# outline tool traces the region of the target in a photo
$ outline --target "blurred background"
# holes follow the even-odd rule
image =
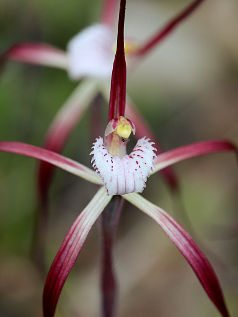
[[[238,21],[238,2],[234,0],[211,0],[205,2],[171,35],[128,73],[128,93],[152,128],[161,146],[166,150],[201,140],[225,138],[238,144],[238,43],[237,39]],[[124,317],[138,316],[184,317],[219,316],[187,263],[160,229],[148,218],[128,204],[125,204],[119,226],[115,252],[115,265],[118,276],[119,294],[117,316]],[[180,163],[174,167],[179,180],[183,205],[172,195],[163,180],[155,175],[149,179],[144,195],[171,214],[191,233],[190,228],[182,215],[185,209],[196,235],[195,239],[213,265],[221,283],[232,317],[238,316],[238,214],[238,170],[234,154],[213,154]],[[34,214],[36,209],[36,160],[2,152],[0,156],[0,195],[1,199],[0,230],[0,317],[41,316],[41,295],[44,281],[31,261],[30,252],[33,233]],[[1,69],[0,86],[0,140],[19,141],[41,146],[48,127],[56,112],[77,85],[69,79],[65,72],[49,68],[10,62]],[[84,0],[10,0],[0,0],[0,53],[16,42],[43,41],[64,49],[71,37],[87,26],[99,20],[102,1]],[[58,316],[100,316],[99,280],[100,250],[100,236],[98,227],[94,226],[79,258],[64,288],[59,303]],[[67,231],[76,217],[96,192],[93,186],[58,169],[50,191],[50,220],[47,238],[47,262],[49,267]],[[126,35],[133,40],[143,41],[191,1],[187,0],[128,0],[126,20]],[[65,155],[90,166],[89,154],[92,143],[90,121],[91,113],[89,109],[77,126],[64,150]],[[108,104],[102,102],[105,110]]]

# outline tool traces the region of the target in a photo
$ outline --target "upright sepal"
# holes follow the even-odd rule
[[[109,121],[113,119],[119,118],[120,116],[124,116],[125,112],[126,92],[126,65],[124,47],[124,30],[125,10],[126,0],[121,0],[118,26],[117,45],[116,53],[113,65],[113,68],[111,80],[111,87],[109,107]]]

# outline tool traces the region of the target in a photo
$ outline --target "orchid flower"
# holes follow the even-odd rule
[[[59,68],[67,71],[71,80],[85,79],[73,93],[61,108],[55,117],[49,129],[44,143],[44,147],[50,150],[60,153],[70,134],[73,129],[95,97],[97,91],[103,89],[98,81],[104,81],[110,78],[114,56],[114,50],[116,37],[113,28],[115,10],[119,0],[104,0],[101,21],[83,30],[72,38],[69,42],[65,52],[60,49],[44,43],[22,43],[14,45],[7,50],[1,57],[2,60],[10,60]],[[140,45],[127,40],[125,47],[127,57],[139,60],[164,39],[205,0],[194,0],[188,7],[172,19],[166,25],[147,41]],[[39,166],[38,181],[39,194],[42,205],[46,205],[48,191],[54,167],[41,161]],[[152,139],[156,139],[131,101],[127,107],[132,119],[137,123],[137,130],[138,134],[143,135],[145,130],[147,135],[151,135]],[[175,175],[171,169],[167,168],[161,172],[172,189],[176,189],[178,185]]]
[[[22,43],[14,45],[0,56],[0,62],[10,60],[39,65],[54,67],[67,71],[70,79],[75,80],[83,79],[75,90],[59,110],[49,128],[44,143],[44,148],[56,152],[60,153],[68,139],[72,131],[81,118],[83,114],[92,103],[98,92],[102,92],[105,97],[105,86],[102,82],[107,82],[111,75],[112,67],[114,56],[116,36],[114,30],[114,15],[118,4],[118,0],[104,0],[102,13],[100,22],[86,28],[69,40],[65,51],[48,44],[42,43]],[[37,184],[40,206],[37,216],[38,220],[36,223],[34,244],[38,245],[38,254],[33,255],[37,264],[42,270],[44,267],[44,238],[47,222],[48,194],[54,170],[53,166],[40,160],[38,171]],[[127,40],[125,44],[125,49],[129,62],[133,59],[138,61],[149,52],[164,39],[200,5],[205,0],[193,0],[192,3],[179,14],[169,21],[166,25],[147,41],[140,45]],[[155,137],[145,121],[131,101],[127,103],[127,112],[136,124],[137,128],[137,132],[136,137],[146,135],[155,141]],[[172,192],[178,191],[179,185],[175,174],[171,167],[160,171]],[[159,146],[155,143],[155,147],[159,150]]]
[[[64,70],[68,73],[70,80],[77,80],[84,78],[58,111],[49,128],[43,146],[49,150],[60,153],[68,139],[72,131],[94,99],[99,91],[107,98],[108,90],[104,83],[110,79],[114,57],[116,36],[114,30],[114,16],[118,4],[118,0],[104,0],[102,14],[99,23],[94,24],[84,29],[69,40],[65,51],[45,43],[23,43],[15,44],[0,56],[0,61],[11,60],[38,65],[54,67]],[[40,160],[37,176],[37,186],[40,206],[37,216],[38,220],[36,223],[34,244],[38,245],[37,252],[34,256],[37,264],[41,270],[44,269],[44,237],[47,225],[48,194],[54,170],[53,166]],[[130,40],[125,42],[125,50],[129,63],[132,59],[136,61],[140,60],[145,56],[162,41],[201,4],[205,0],[193,0],[182,12],[173,18],[161,29],[160,29],[150,38],[145,43],[139,44]],[[136,136],[142,137],[146,135],[154,141],[156,139],[149,127],[128,96],[127,105],[127,113],[133,120],[137,128],[137,132]],[[169,167],[160,171],[172,192],[178,191],[179,187],[176,175],[171,167]],[[161,151],[158,144],[154,144],[157,150]]]
[[[65,51],[48,44],[42,43],[20,43],[12,46],[4,53],[0,57],[0,61],[10,60],[39,65],[54,67],[67,71],[70,79],[75,80],[83,79],[78,86],[62,106],[54,118],[48,130],[43,147],[49,150],[60,153],[68,139],[72,131],[94,99],[99,91],[108,99],[108,88],[102,83],[107,82],[111,75],[112,67],[114,56],[116,36],[114,30],[114,15],[118,4],[118,0],[104,0],[101,18],[99,22],[86,28],[69,40]],[[48,194],[54,170],[53,166],[40,160],[37,176],[37,186],[39,197],[40,206],[37,216],[38,220],[36,223],[34,244],[38,245],[38,253],[34,255],[36,262],[40,269],[44,268],[44,238],[47,222]],[[127,40],[125,46],[126,54],[129,61],[134,60],[139,61],[162,41],[201,4],[205,0],[194,0],[182,12],[173,18],[161,29],[158,30],[151,38],[140,45]],[[147,124],[134,105],[132,101],[128,97],[127,104],[127,113],[133,120],[137,128],[137,136],[143,137],[145,134],[153,140],[156,139]],[[169,167],[160,171],[172,192],[178,192],[179,186],[176,176],[172,168]],[[162,151],[157,144],[155,144],[156,149]]]
[[[130,119],[125,117],[126,97],[126,66],[124,48],[124,38],[125,0],[121,0],[118,27],[117,49],[114,61],[112,74],[108,124],[105,131],[104,138],[98,137],[93,145],[91,154],[93,166],[96,172],[81,164],[52,151],[23,143],[11,142],[0,142],[0,150],[36,158],[60,168],[101,187],[92,199],[76,219],[67,234],[51,266],[45,283],[43,295],[43,317],[54,317],[56,306],[64,284],[75,263],[90,230],[95,222],[105,209],[119,195],[150,217],[159,225],[185,258],[195,273],[208,296],[223,317],[229,316],[220,285],[212,266],[190,236],[169,214],[140,195],[146,185],[147,178],[153,174],[173,164],[192,157],[215,152],[226,151],[236,151],[236,147],[231,143],[223,140],[199,142],[157,155],[155,155],[155,145],[145,136],[138,141],[132,152],[128,155],[126,149],[127,142],[131,134],[136,132],[136,127]],[[110,294],[102,294],[109,297],[104,301],[103,316],[114,316],[114,300],[116,289],[113,277],[112,263],[105,261],[109,267],[104,267],[104,286],[110,285]]]

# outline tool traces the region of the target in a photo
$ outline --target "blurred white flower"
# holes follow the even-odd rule
[[[106,25],[102,24],[95,24],[83,30],[72,38],[69,42],[67,46],[68,69],[69,75],[72,79],[77,80],[84,76],[98,78],[110,78],[112,71],[113,62],[115,53],[113,47],[114,47],[115,39],[114,33],[112,32],[111,28]]]

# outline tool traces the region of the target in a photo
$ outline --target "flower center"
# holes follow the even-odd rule
[[[135,128],[133,123],[128,119],[122,116],[120,116],[120,117],[116,119],[112,119],[108,124],[105,131],[104,143],[108,151],[112,156],[117,156],[122,157],[127,154],[126,153],[126,146],[132,131],[134,135],[135,133]]]
[[[127,120],[127,119],[121,116],[119,119],[117,127],[115,131],[120,137],[125,138],[129,138],[130,135],[132,131],[132,128],[130,124]]]
[[[138,49],[138,46],[134,43],[130,41],[126,40],[128,41],[125,41],[124,48],[126,56],[127,54],[131,54],[132,53]]]
[[[134,53],[134,52],[138,50],[138,45],[135,43],[129,40],[125,40],[124,47],[124,51],[126,55],[130,54],[129,55]],[[116,43],[114,43],[112,48],[114,53],[115,51],[116,53]]]

